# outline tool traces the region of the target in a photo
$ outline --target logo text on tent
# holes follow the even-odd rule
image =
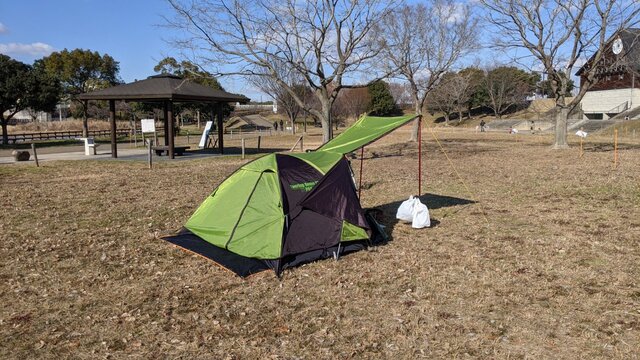
[[[290,187],[293,190],[299,190],[307,192],[313,189],[313,188],[317,183],[319,181],[311,181],[313,182],[308,182],[295,184],[291,184]]]

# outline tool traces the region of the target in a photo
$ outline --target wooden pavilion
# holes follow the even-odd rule
[[[111,150],[113,158],[117,158],[115,106],[115,101],[135,101],[159,103],[163,104],[164,110],[165,145],[168,149],[169,156],[173,159],[175,155],[174,136],[174,129],[175,121],[173,103],[198,102],[211,104],[211,116],[217,120],[218,142],[220,153],[224,153],[223,142],[223,103],[246,103],[250,100],[242,95],[230,93],[195,83],[174,75],[162,74],[152,76],[146,79],[82,94],[78,97],[83,101],[96,100],[108,100],[111,131]]]

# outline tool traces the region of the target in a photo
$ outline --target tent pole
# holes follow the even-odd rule
[[[362,181],[363,168],[364,152],[364,145],[361,149],[361,156],[360,161],[361,159],[359,178],[358,197],[360,199],[361,199]]]
[[[418,196],[422,195],[421,188],[421,183],[422,163],[422,155],[421,148],[422,140],[421,136],[422,130],[422,121],[421,123],[422,118],[423,117],[419,116],[418,121],[418,126],[419,124],[418,131]]]

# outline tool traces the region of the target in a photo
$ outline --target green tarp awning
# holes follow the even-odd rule
[[[320,147],[315,151],[325,151],[336,152],[342,154],[346,154],[354,151],[378,139],[397,128],[416,118],[418,115],[406,115],[408,116],[390,117],[381,117],[363,116],[355,123],[341,134]]]

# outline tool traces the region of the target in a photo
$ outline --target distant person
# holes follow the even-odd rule
[[[284,125],[283,120],[280,120],[280,125],[279,123],[281,131],[284,131]]]
[[[534,128],[535,124],[534,120],[531,120],[531,124],[530,129],[531,133],[534,134]]]
[[[480,125],[480,130],[481,132],[485,132],[485,126],[486,124],[484,120],[481,120]]]
[[[274,121],[273,126],[275,131],[279,130],[278,129],[278,122],[276,121]]]

